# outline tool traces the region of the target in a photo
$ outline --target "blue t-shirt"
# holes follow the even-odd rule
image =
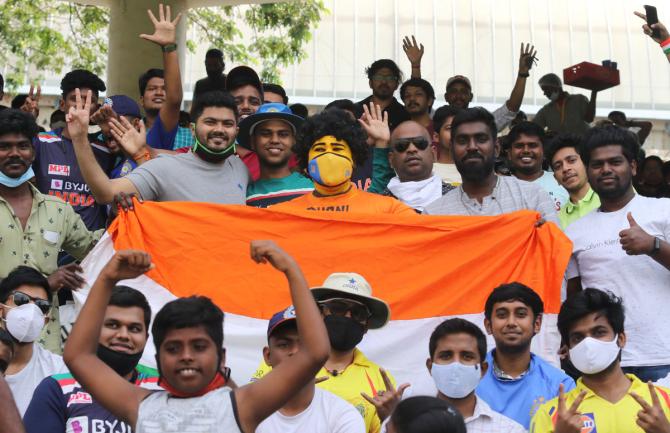
[[[28,433],[131,433],[131,428],[108,411],[92,398],[73,377],[70,373],[49,376],[39,384],[25,413],[23,419],[26,431]],[[156,370],[138,365],[136,371],[135,385],[150,389],[157,389],[158,374]]]
[[[79,214],[89,230],[95,230],[105,227],[107,212],[106,206],[96,203],[94,198],[81,173],[76,157],[72,142],[62,136],[62,128],[54,131],[39,134],[34,141],[35,153],[35,159],[33,166],[38,190],[42,193],[59,197],[73,206],[74,210]],[[114,160],[107,147],[97,141],[94,134],[89,139],[93,153],[104,172],[109,175],[111,171]]]
[[[147,141],[147,145],[155,149],[173,150],[175,144],[175,140],[179,127],[177,126],[170,131],[166,131],[159,114],[159,116],[156,117],[152,126],[147,132],[146,141]]]
[[[531,418],[542,404],[558,396],[559,385],[563,382],[566,392],[574,388],[575,381],[562,371],[551,365],[538,356],[531,353],[530,367],[527,373],[519,379],[511,380],[501,380],[495,376],[493,364],[493,350],[487,354],[487,361],[489,368],[476,389],[476,394],[486,402],[495,411],[501,413],[519,423],[528,430]]]

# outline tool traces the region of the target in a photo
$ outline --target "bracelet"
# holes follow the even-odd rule
[[[669,38],[664,41],[660,43],[660,45],[665,54],[670,54],[670,38]]]
[[[161,47],[162,51],[165,53],[166,53],[178,50],[177,49],[177,44],[175,43],[171,43],[173,44],[168,44]]]
[[[528,78],[531,75],[528,72],[524,74],[520,73],[518,73],[518,77]]]
[[[412,69],[419,68],[422,66],[420,64],[416,65],[412,64],[411,67],[412,65]]]
[[[141,159],[147,161],[151,160],[151,155],[149,151],[150,150],[145,149],[143,152],[139,152],[139,153],[132,156],[133,161],[137,161]]]

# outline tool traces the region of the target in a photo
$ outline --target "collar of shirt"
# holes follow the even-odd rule
[[[32,183],[33,182],[28,182],[30,190],[31,190],[33,197],[33,209],[38,205],[46,200],[44,196]],[[8,203],[5,199],[4,197],[0,196],[0,201],[7,203]]]
[[[487,198],[497,199],[500,187],[501,179],[500,181],[500,176],[496,175],[496,183],[490,195],[484,197],[481,204],[475,199],[472,198],[464,191],[462,182],[458,187],[461,197],[462,201],[467,201],[478,206],[482,206]]]
[[[533,362],[533,355],[531,352],[531,360],[527,369],[518,376],[514,377],[506,373],[501,369],[497,365],[494,354],[495,353],[495,349],[491,351],[491,362],[493,370],[493,374],[498,380],[503,381],[513,381],[520,380],[530,372]]]
[[[643,382],[633,374],[626,374],[626,377],[631,380],[631,384],[624,398],[628,397],[631,398],[629,393],[634,392],[641,396],[649,395],[648,385],[644,382]],[[575,388],[569,392],[579,395],[583,390],[585,394],[584,400],[591,398],[596,398],[601,400],[605,400],[598,395],[592,390],[583,383],[583,379],[581,376],[576,382]]]
[[[570,200],[567,201],[566,206],[566,214],[570,214],[580,207],[587,203],[591,202],[595,194],[592,188],[589,188],[589,190],[585,196],[580,200],[579,200],[577,204],[574,203]]]
[[[493,419],[495,413],[486,402],[482,399],[475,396],[476,402],[474,410],[472,416],[471,416],[464,420],[466,424],[473,421],[483,417]]]
[[[353,359],[352,364],[354,364],[365,367],[370,367],[373,365],[371,361],[357,348],[355,348],[354,351],[354,355]]]

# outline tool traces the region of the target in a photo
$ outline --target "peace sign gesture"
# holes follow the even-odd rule
[[[37,88],[35,94],[35,86],[31,83],[28,95],[25,101],[19,109],[30,114],[36,119],[39,115],[39,102],[41,94],[41,87],[38,83]]]
[[[648,384],[652,402],[651,406],[640,396],[634,392],[629,393],[643,409],[638,412],[636,423],[647,433],[666,433],[670,432],[670,424],[664,412],[655,388],[650,380]]]
[[[586,395],[586,391],[581,391],[570,407],[566,408],[564,385],[560,383],[559,388],[557,415],[555,427],[555,433],[580,433],[584,424],[581,419],[581,413],[579,410],[579,406]]]
[[[384,369],[380,368],[380,373],[384,382],[386,389],[378,391],[375,396],[372,397],[362,391],[361,396],[376,407],[377,414],[381,421],[384,421],[393,411],[402,398],[404,391],[411,385],[408,383],[403,384],[396,389]]]
[[[151,10],[147,10],[149,17],[153,24],[155,29],[153,35],[141,34],[140,38],[153,42],[163,47],[167,45],[174,44],[176,43],[176,27],[181,17],[181,13],[177,14],[175,19],[171,21],[171,8],[169,5],[164,7],[162,3],[159,6],[159,20],[155,17]]]
[[[76,101],[74,106],[70,107],[69,111],[66,115],[66,119],[68,132],[73,141],[78,138],[84,138],[87,136],[90,117],[91,98],[92,92],[88,90],[85,97],[85,100],[82,100],[81,90],[76,87],[75,92]]]

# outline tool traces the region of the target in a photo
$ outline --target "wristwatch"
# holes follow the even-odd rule
[[[654,237],[654,241],[652,251],[651,249],[650,255],[653,255],[660,251],[661,243],[661,239],[658,237]]]
[[[518,73],[519,78],[520,77],[527,78],[531,75],[528,72],[524,74],[520,73]]]
[[[165,53],[175,51],[177,50],[177,44],[175,43],[171,43],[173,44],[168,44],[161,47],[162,51]]]

